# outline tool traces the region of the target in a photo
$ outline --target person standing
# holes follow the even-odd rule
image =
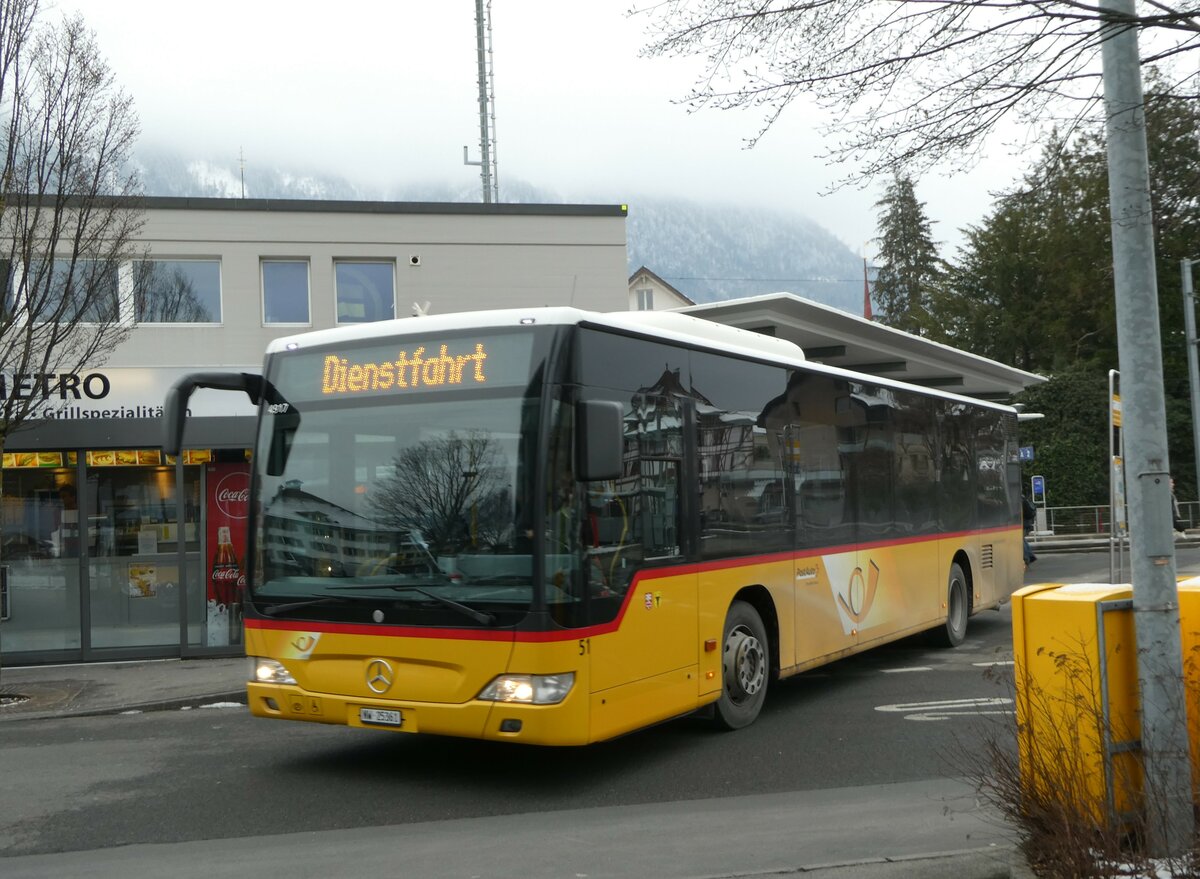
[[[1180,505],[1175,493],[1175,481],[1172,476],[1169,481],[1172,512],[1172,517],[1173,529],[1177,536],[1182,536],[1187,526],[1185,519],[1183,518]]]

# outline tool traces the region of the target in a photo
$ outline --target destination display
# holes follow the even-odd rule
[[[484,343],[477,341],[471,354],[450,354],[449,344],[441,344],[436,355],[426,356],[426,346],[418,346],[410,353],[402,349],[395,360],[373,361],[362,361],[333,354],[325,356],[321,393],[325,395],[412,388],[467,384],[481,385],[486,383],[485,362],[488,356]]]
[[[291,402],[419,394],[423,392],[521,386],[528,384],[535,339],[531,331],[446,339],[397,339],[382,343],[374,339],[367,345],[348,343],[344,348],[324,349],[319,352],[290,352],[275,356],[271,368],[273,385]]]

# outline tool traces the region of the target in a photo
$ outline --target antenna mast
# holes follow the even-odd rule
[[[476,27],[479,101],[480,115],[480,138],[481,160],[471,162],[468,157],[468,148],[464,145],[464,165],[481,165],[482,194],[484,203],[499,202],[498,176],[495,143],[495,105],[491,15],[491,0],[476,0]]]

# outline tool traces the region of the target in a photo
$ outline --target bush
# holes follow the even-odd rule
[[[999,811],[1018,834],[1020,847],[1035,874],[1043,879],[1097,879],[1120,876],[1177,879],[1200,876],[1200,853],[1194,847],[1190,857],[1174,862],[1154,861],[1145,854],[1145,799],[1154,795],[1146,786],[1137,749],[1117,750],[1109,762],[1104,759],[1107,743],[1137,743],[1136,706],[1106,706],[1100,695],[1100,674],[1089,659],[1095,652],[1082,643],[1077,650],[1059,652],[1039,651],[1039,659],[1054,666],[1054,678],[1043,685],[1021,670],[992,676],[1011,692],[1018,710],[1008,721],[992,724],[983,733],[981,743],[960,749],[970,765],[966,774],[974,781],[983,799]]]

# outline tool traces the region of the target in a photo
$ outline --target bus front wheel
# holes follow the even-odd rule
[[[731,730],[748,726],[757,718],[765,698],[769,676],[769,642],[761,617],[751,604],[740,600],[731,603],[724,626],[722,665],[722,693],[716,705],[715,720],[720,728]]]
[[[947,591],[947,619],[944,625],[936,630],[936,640],[939,645],[947,647],[957,647],[965,639],[970,608],[967,581],[961,566],[957,563],[952,563],[950,570]]]

